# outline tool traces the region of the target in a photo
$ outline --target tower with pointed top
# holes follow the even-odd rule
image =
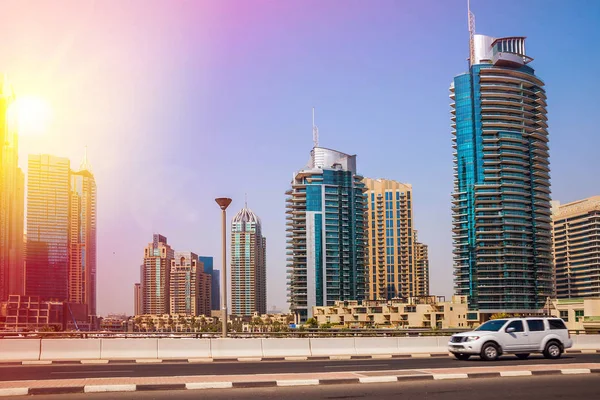
[[[266,298],[266,238],[262,236],[262,225],[260,219],[253,211],[248,208],[247,204],[233,217],[231,227],[231,314],[237,316],[251,316],[255,312],[262,314],[267,313]]]
[[[454,190],[452,196],[454,258],[454,286],[456,295],[468,295],[469,307],[482,313],[510,312],[519,313],[540,312],[549,296],[553,295],[553,271],[551,254],[549,150],[548,145],[548,130],[544,83],[529,64],[533,59],[526,54],[524,37],[507,37],[497,38],[474,34],[474,17],[469,8],[470,55],[468,71],[455,77],[450,87],[452,136],[454,153]]]
[[[88,160],[86,147],[83,160],[78,171],[71,171],[70,178],[69,235],[69,273],[68,278],[69,302],[85,305],[87,315],[97,316],[96,303],[96,265],[97,261],[96,250],[97,235],[96,230],[96,216],[97,199],[95,178],[91,171],[91,166]]]

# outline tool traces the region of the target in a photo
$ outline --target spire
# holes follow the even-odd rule
[[[312,121],[313,141],[313,147],[318,147],[319,143],[319,137],[318,128],[315,124],[315,107],[313,107],[312,110]]]
[[[84,153],[84,157],[82,162],[80,165],[80,170],[85,170],[89,172],[91,172],[91,166],[89,163],[87,155],[87,146],[85,146]]]
[[[245,204],[244,208],[247,208],[247,193],[245,193]]]
[[[470,0],[468,0],[468,18],[469,40],[469,48],[470,52],[469,57],[469,66],[472,66],[475,62],[475,48],[474,44],[475,26],[475,17],[470,8]]]

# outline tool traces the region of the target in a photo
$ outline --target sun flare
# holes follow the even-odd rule
[[[46,133],[52,117],[52,111],[48,102],[41,98],[36,96],[23,96],[16,99],[15,103],[11,106],[16,114],[16,121],[18,129],[18,134],[23,137],[30,136],[40,136]]]

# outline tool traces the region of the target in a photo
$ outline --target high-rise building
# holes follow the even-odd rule
[[[220,281],[219,270],[215,270],[213,266],[213,257],[209,256],[199,256],[199,261],[204,264],[204,272],[211,274],[211,310],[220,310]]]
[[[97,316],[96,307],[96,245],[97,241],[96,226],[96,183],[87,159],[87,152],[78,172],[72,171],[70,177],[70,204],[69,227],[69,303],[84,304],[88,315]]]
[[[481,35],[473,35],[470,43],[471,51],[469,71],[455,77],[450,89],[454,159],[454,190],[452,196],[455,294],[468,296],[470,308],[485,312],[529,312],[541,310],[549,296],[553,295],[553,274],[550,232],[550,187],[546,97],[543,82],[529,65],[532,59],[525,53],[525,37],[509,37],[497,38]]]
[[[414,226],[412,199],[412,185],[390,180],[364,178],[363,182],[367,189],[367,245],[366,258],[367,280],[367,298],[374,300],[390,300],[396,298],[406,298],[416,296],[428,295],[428,271],[424,267],[424,263],[428,264],[426,250],[423,254],[423,245],[416,242],[416,233]],[[418,251],[421,257],[419,270]]]
[[[134,286],[134,315],[139,315],[143,314],[142,309],[143,308],[142,303],[142,292],[141,283],[135,283]]]
[[[556,275],[556,297],[563,299],[567,298],[600,297],[600,196],[596,196],[561,205],[557,201],[553,211],[553,246]]]
[[[166,237],[159,234],[154,234],[152,242],[145,248],[144,257],[144,261],[142,269],[142,314],[168,314],[170,310],[170,280],[171,262],[174,257],[174,250],[168,245]]]
[[[0,83],[0,215],[0,301],[7,301],[9,294],[24,294],[23,269],[24,243],[23,239],[24,221],[24,176],[18,165],[18,156],[17,111],[14,106],[15,95],[7,77],[3,76]]]
[[[430,296],[429,275],[429,268],[428,247],[429,246],[418,241],[417,231],[415,229],[413,241],[414,245],[414,255],[416,274],[415,273],[416,296]]]
[[[28,161],[27,208],[27,248],[25,278],[25,291],[27,296],[38,296],[43,300],[67,301],[69,297],[68,289],[69,255],[70,178],[70,163],[68,159],[47,155],[30,155]]]
[[[365,250],[366,244],[365,225],[366,199],[363,178],[356,172],[356,156],[342,153],[337,151],[314,146],[308,164],[300,171],[294,174],[291,184],[291,189],[286,192],[286,219],[288,266],[288,292],[291,312],[295,314],[297,321],[302,322],[311,317],[313,307],[333,305],[337,300],[363,300],[365,296]]]
[[[170,282],[170,314],[175,314],[192,316],[203,315],[210,315],[210,274],[203,272],[203,264],[198,260],[198,256],[191,252],[175,252],[173,261],[171,259]]]
[[[231,233],[231,314],[237,316],[251,316],[255,312],[266,314],[266,240],[262,235],[262,228],[260,218],[246,206],[232,218]]]

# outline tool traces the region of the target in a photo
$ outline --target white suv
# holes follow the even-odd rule
[[[520,359],[526,359],[530,353],[542,353],[547,358],[554,359],[559,358],[565,349],[572,347],[572,342],[567,328],[562,320],[557,318],[533,317],[531,318],[514,318],[491,320],[481,325],[473,331],[456,334],[452,336],[448,345],[448,349],[458,360],[466,360],[473,355],[478,355],[483,359],[488,361],[495,360],[502,354],[514,354]]]

